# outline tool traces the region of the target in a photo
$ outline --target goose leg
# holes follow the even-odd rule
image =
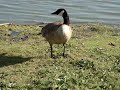
[[[63,57],[65,57],[65,44],[63,44]]]
[[[52,49],[53,51],[52,44],[50,44],[51,52],[51,58],[53,58]]]

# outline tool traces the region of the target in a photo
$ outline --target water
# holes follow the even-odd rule
[[[56,9],[61,8],[65,8],[68,12],[70,16],[71,22],[74,23],[88,23],[93,22],[93,23],[97,22],[99,23],[114,24],[119,25],[120,23],[120,0],[0,0],[0,23],[4,23],[8,22],[13,23],[28,23],[45,22],[52,22],[62,20],[62,18],[58,16],[51,15],[50,13],[54,12]]]

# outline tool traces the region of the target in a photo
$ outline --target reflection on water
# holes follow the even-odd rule
[[[2,22],[6,23],[4,22],[25,23],[43,22],[51,22],[55,21],[62,20],[59,16],[53,16],[49,14],[59,8],[66,8],[69,13],[71,20],[71,22],[97,22],[111,24],[119,24],[120,22],[120,0],[0,0],[0,20],[1,24]]]

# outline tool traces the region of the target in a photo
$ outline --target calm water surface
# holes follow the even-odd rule
[[[61,17],[57,16],[50,15],[50,13],[54,11],[59,8],[63,8],[67,9],[68,12],[70,16],[72,24],[73,23],[78,23],[76,22],[83,23],[96,22],[110,24],[115,24],[120,25],[120,0],[0,0],[0,23],[4,23],[8,22],[13,23],[28,23],[45,22],[50,22],[62,20]]]

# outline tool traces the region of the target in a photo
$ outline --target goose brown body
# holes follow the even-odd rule
[[[45,37],[47,41],[51,44],[64,44],[71,38],[72,32],[71,27],[67,25],[63,24],[59,22],[54,22],[56,23],[50,23],[48,24],[44,27],[43,28],[41,32],[43,37]]]
[[[58,22],[50,23],[44,26],[41,31],[42,36],[49,42],[51,50],[51,57],[53,57],[52,50],[53,50],[52,47],[53,44],[63,44],[64,48],[63,51],[63,55],[64,57],[65,49],[65,45],[68,40],[69,42],[70,37],[71,39],[72,32],[71,28],[69,24],[70,24],[69,17],[66,10],[64,9],[59,9],[53,13],[51,14],[54,14],[62,16],[64,21],[62,24],[62,22]]]

